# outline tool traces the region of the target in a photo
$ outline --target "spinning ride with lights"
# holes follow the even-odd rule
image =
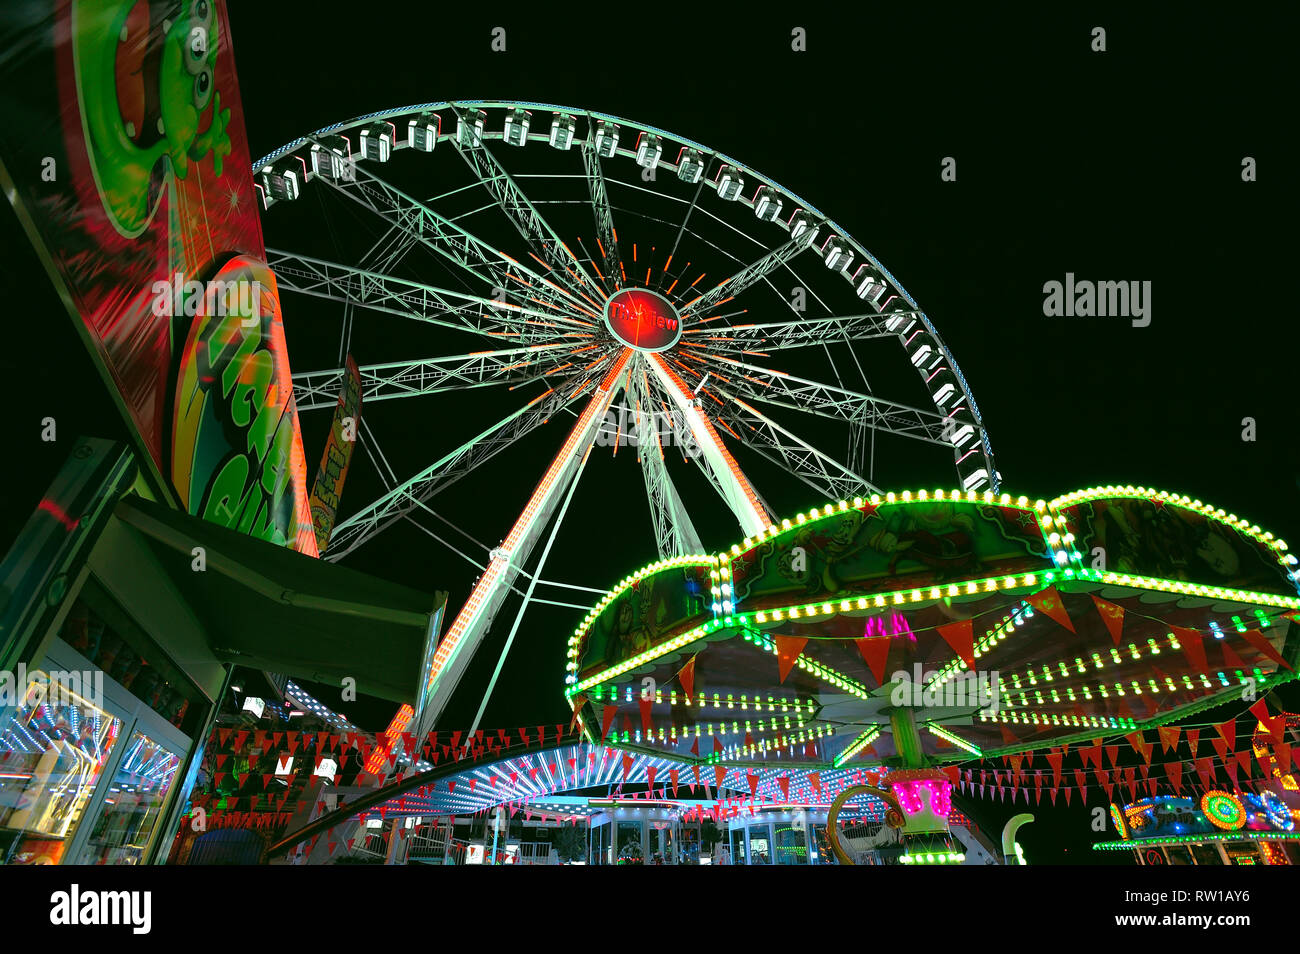
[[[927,819],[944,815],[961,762],[1139,732],[1238,698],[1247,685],[1260,694],[1293,676],[1300,647],[1295,559],[1271,533],[1189,498],[1132,487],[1105,487],[1035,502],[987,492],[928,491],[847,499],[783,520],[715,555],[664,559],[626,578],[597,604],[570,638],[566,697],[590,740],[712,766],[719,774],[775,766],[871,770],[901,800],[904,836],[928,834]],[[1110,554],[1111,568],[1095,566],[1098,553]]]
[[[672,560],[706,552],[667,465],[676,456],[702,473],[746,535],[760,535],[777,517],[736,460],[734,448],[796,476],[824,499],[876,492],[892,464],[925,458],[953,467],[961,489],[979,493],[998,486],[991,450],[967,383],[933,325],[885,268],[825,214],[745,164],[678,135],[602,113],[525,103],[462,102],[429,104],[377,113],[321,130],[264,158],[253,167],[272,239],[279,205],[300,198],[309,183],[332,212],[343,207],[379,226],[381,238],[348,264],[298,252],[267,250],[280,290],[340,302],[345,312],[341,352],[360,353],[364,404],[451,392],[462,399],[485,387],[522,392],[513,409],[460,446],[447,451],[338,523],[325,557],[337,560],[398,520],[427,517],[438,494],[547,421],[571,413],[576,419],[439,646],[431,675],[431,717],[436,718],[550,524],[558,525],[592,446],[636,444],[660,557]],[[367,364],[366,348],[378,349],[357,313],[398,315],[440,330],[423,357]],[[295,374],[299,410],[334,406],[341,368]],[[379,449],[363,418],[363,445]]]

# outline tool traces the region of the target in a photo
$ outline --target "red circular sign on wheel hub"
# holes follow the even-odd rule
[[[647,352],[663,351],[677,343],[681,335],[681,321],[671,303],[663,296],[647,289],[629,288],[618,292],[608,299],[604,311],[606,325],[614,336],[624,344],[634,349]]]

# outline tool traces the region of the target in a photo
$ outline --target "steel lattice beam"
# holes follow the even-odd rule
[[[363,206],[385,221],[403,228],[421,243],[456,266],[494,288],[516,297],[556,311],[576,311],[591,318],[598,318],[588,303],[573,293],[493,247],[359,165],[349,166],[351,178],[340,181],[318,177],[336,191]]]
[[[621,263],[606,184],[604,179],[599,157],[595,150],[594,140],[590,136],[581,149],[587,183],[595,220],[596,234],[603,260],[607,288],[611,293],[621,287]]]
[[[724,408],[717,412],[718,419],[728,425],[745,445],[792,474],[830,500],[849,499],[862,494],[880,493],[878,488],[843,464],[816,449],[744,401],[718,391],[719,396],[724,400]]]
[[[595,333],[589,320],[499,301],[279,250],[267,249],[267,257],[280,289],[362,307],[497,339],[512,338],[522,344],[553,343],[557,337],[565,337],[574,342],[591,339]]]
[[[638,440],[637,445],[660,558],[704,553],[703,545],[667,470],[667,460],[661,441],[662,428],[658,426],[662,420],[662,413],[655,404],[649,383],[644,359],[637,362],[630,371],[630,394]]]
[[[467,145],[457,136],[451,138],[455,148],[541,260],[558,276],[567,276],[566,282],[571,290],[587,298],[590,307],[599,308],[601,304],[587,296],[600,293],[597,285],[568,247],[557,235],[501,164],[481,140],[475,145]],[[462,111],[452,107],[459,122],[464,120]]]
[[[510,415],[494,424],[469,441],[444,456],[367,507],[338,524],[331,539],[329,557],[338,560],[387,526],[458,480],[544,423],[587,391],[606,369],[611,359],[607,356],[533,399]]]
[[[658,383],[671,397],[674,405],[682,414],[701,452],[701,457],[711,470],[742,530],[748,536],[754,535],[767,528],[771,522],[769,513],[747,478],[726,448],[709,419],[702,413],[697,398],[686,383],[670,369],[660,354],[648,354],[647,359],[651,371]]]
[[[426,695],[429,700],[425,711],[429,724],[435,724],[469,662],[507,596],[512,583],[551,519],[591,448],[598,429],[616,393],[625,386],[625,370],[632,352],[626,349],[619,353],[571,430],[563,446],[546,471],[514,525],[500,546],[492,552],[491,559],[466,602],[449,627],[435,654]]]
[[[863,314],[816,318],[797,318],[786,321],[699,327],[685,330],[683,340],[686,345],[707,347],[709,351],[736,354],[791,349],[897,336],[903,322],[899,316],[915,316],[918,312],[893,312],[884,314]]]
[[[702,315],[714,306],[731,299],[761,280],[767,275],[791,260],[810,245],[816,231],[810,227],[798,238],[770,251],[759,259],[745,266],[738,272],[701,296],[686,304],[682,310],[683,321],[692,316]]]
[[[769,404],[876,429],[880,431],[944,446],[952,447],[952,434],[959,429],[969,426],[964,444],[978,436],[982,428],[971,421],[917,408],[728,358],[716,357],[712,361],[725,366],[729,372],[713,371],[716,377],[726,382],[728,389],[743,397]]]
[[[576,347],[570,342],[408,361],[359,366],[363,402],[370,403],[374,401],[505,384],[521,384],[540,376],[537,364],[545,358],[551,363]],[[336,406],[339,387],[345,373],[344,368],[293,373],[296,405],[299,411]]]

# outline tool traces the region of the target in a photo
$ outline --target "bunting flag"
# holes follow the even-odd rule
[[[1064,606],[1061,598],[1055,586],[1050,586],[1036,594],[1026,597],[1026,601],[1036,610],[1046,615],[1071,632],[1075,632],[1075,628]]]
[[[773,636],[773,641],[776,645],[779,668],[780,682],[784,683],[809,639],[805,637]]]
[[[1124,615],[1125,611],[1121,606],[1111,603],[1092,594],[1092,599],[1098,612],[1110,633],[1114,646],[1118,647],[1121,639]]]
[[[638,700],[642,729],[643,733],[647,736],[651,735],[653,731],[652,709],[654,702],[654,697],[643,694]]]
[[[726,767],[719,765],[715,767],[715,788],[720,788],[727,772]]]
[[[1249,630],[1241,634],[1244,639],[1261,654],[1273,661],[1279,668],[1294,669],[1259,630]]]
[[[976,668],[973,653],[973,620],[967,619],[942,625],[936,628],[937,632],[953,650],[967,665],[972,672]]]
[[[746,777],[751,797],[752,796],[756,795],[756,790],[759,779],[759,775],[756,773],[747,773]]]
[[[1167,762],[1165,766],[1166,775],[1172,788],[1176,794],[1181,794],[1183,764],[1178,761]]]
[[[1157,729],[1159,739],[1162,749],[1162,753],[1175,750],[1178,744],[1180,729],[1176,726],[1164,726]]]
[[[863,636],[854,640],[861,656],[879,685],[884,685],[888,654],[893,640],[888,636],[877,636],[867,637]]]
[[[1201,730],[1198,728],[1186,728],[1184,732],[1191,755],[1195,757],[1197,753],[1197,749]]]
[[[1228,749],[1235,750],[1236,744],[1236,722],[1235,717],[1213,726],[1226,745]]]
[[[674,768],[675,769],[670,769],[670,779],[674,795],[675,798],[677,795],[679,780],[679,770]]]
[[[1054,750],[1046,754],[1047,760],[1053,771],[1053,786],[1059,786],[1061,778],[1063,755],[1059,750]]]
[[[1203,788],[1208,789],[1213,787],[1213,777],[1214,771],[1211,757],[1196,758],[1194,763],[1195,770],[1202,783]]]
[[[694,672],[696,656],[692,656],[682,668],[678,672],[677,677],[685,695],[688,703],[693,700],[694,678]]]
[[[1219,640],[1218,641],[1223,657],[1225,666],[1229,672],[1236,670],[1241,670],[1244,672],[1249,672],[1250,668],[1232,648],[1229,644],[1227,639]]]
[[[1124,736],[1129,742],[1131,746],[1143,759],[1146,766],[1150,765],[1154,744],[1145,740],[1144,734],[1140,731],[1135,731]]]
[[[1199,631],[1190,628],[1170,625],[1169,628],[1176,638],[1194,672],[1200,674],[1209,672],[1209,667],[1203,640],[1203,636]]]
[[[571,719],[568,727],[571,732],[577,723],[583,708],[587,700],[585,695],[580,694],[573,697],[572,703],[573,709]]]

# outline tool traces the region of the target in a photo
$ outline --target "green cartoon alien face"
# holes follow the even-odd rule
[[[199,136],[200,117],[213,98],[217,52],[217,43],[215,7],[211,0],[192,0],[188,5],[188,16],[180,18],[170,25],[163,42],[159,102],[164,133],[174,162],[181,156],[180,163]]]
[[[73,48],[77,67],[78,92],[92,167],[103,203],[117,229],[131,238],[145,230],[158,205],[164,178],[186,179],[193,164],[212,153],[214,174],[222,175],[222,158],[232,147],[226,130],[231,110],[222,108],[216,79],[220,26],[214,0],[75,0],[72,9]]]

